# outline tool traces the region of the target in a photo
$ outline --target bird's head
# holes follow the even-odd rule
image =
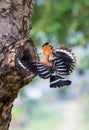
[[[53,46],[49,45],[49,43],[45,43],[42,47],[43,54],[47,56],[53,56]]]

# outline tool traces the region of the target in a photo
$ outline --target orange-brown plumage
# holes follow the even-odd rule
[[[52,63],[50,63],[49,58],[50,57],[54,56],[53,55],[53,48],[50,44],[49,46],[49,43],[45,43],[42,47],[43,55],[43,59],[42,57],[41,63],[47,64],[48,66],[52,66]]]

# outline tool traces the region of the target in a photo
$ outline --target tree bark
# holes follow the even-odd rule
[[[0,130],[8,130],[9,128],[10,123],[11,119],[11,111],[13,106],[13,102],[17,96],[18,93],[20,89],[21,88],[25,85],[31,82],[35,75],[31,72],[27,72],[21,68],[20,68],[18,64],[16,64],[16,59],[19,58],[19,59],[23,59],[29,63],[30,62],[32,62],[38,60],[38,57],[35,45],[31,38],[28,37],[28,33],[31,28],[31,19],[33,11],[34,4],[34,0],[0,0]]]

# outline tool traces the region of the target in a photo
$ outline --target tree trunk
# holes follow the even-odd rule
[[[31,19],[33,11],[34,4],[34,0],[0,0],[0,130],[8,130],[9,128],[10,123],[11,119],[11,110],[13,106],[13,102],[17,96],[19,90],[25,85],[31,82],[35,75],[31,72],[27,72],[21,68],[20,68],[18,64],[16,64],[16,59],[18,58],[23,59],[29,63],[30,62],[38,60],[38,58],[36,48],[34,43],[31,38],[28,37],[28,31],[30,30],[31,26]]]

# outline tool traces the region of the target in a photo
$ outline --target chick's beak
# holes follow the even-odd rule
[[[38,53],[38,55],[42,55],[42,53]]]

